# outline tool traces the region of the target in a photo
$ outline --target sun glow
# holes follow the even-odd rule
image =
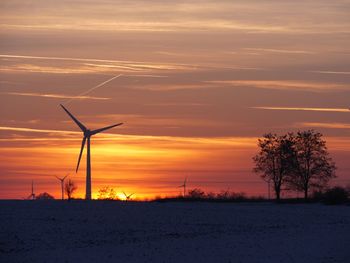
[[[343,185],[350,183],[349,144],[349,60],[350,50],[348,1],[280,1],[215,1],[211,0],[189,1],[85,1],[40,1],[2,0],[1,4],[0,85],[0,198],[19,198],[28,196],[33,178],[37,194],[46,191],[60,198],[59,185],[53,175],[63,176],[68,172],[79,188],[74,196],[84,198],[86,174],[86,148],[77,174],[75,170],[82,141],[82,133],[62,110],[58,104],[66,105],[89,129],[104,127],[113,123],[125,123],[116,129],[106,131],[91,138],[92,197],[97,199],[99,189],[108,186],[115,188],[117,194],[135,192],[135,199],[151,198],[157,195],[178,195],[182,190],[178,188],[185,176],[189,177],[189,188],[201,188],[206,191],[218,191],[229,188],[233,191],[245,191],[249,194],[266,195],[266,185],[252,170],[252,157],[257,152],[257,138],[268,132],[280,134],[301,130],[314,129],[325,136],[329,150],[337,163],[337,176]]]
[[[206,170],[219,175],[228,171],[234,166],[238,169],[244,169],[245,163],[234,161],[234,156],[248,154],[254,147],[256,138],[187,138],[164,136],[138,136],[102,134],[91,139],[92,169],[92,195],[94,199],[98,199],[98,190],[106,185],[115,188],[119,198],[123,200],[122,191],[134,193],[133,199],[147,199],[152,198],[156,195],[177,195],[181,192],[176,186],[185,174],[191,174],[193,180],[197,180],[197,176]],[[74,197],[83,198],[85,194],[85,156],[84,154],[78,174],[74,172],[81,142],[80,133],[60,131],[39,130],[35,132],[46,133],[47,139],[22,136],[21,138],[9,138],[10,146],[1,148],[2,158],[1,170],[15,173],[18,178],[38,181],[37,191],[47,191],[59,198],[59,187],[55,183],[54,175],[60,175],[70,172],[70,177],[79,185]],[[32,129],[3,127],[3,129],[20,131],[25,133],[34,131]],[[13,175],[4,173],[4,179],[11,177]],[[16,191],[26,192],[22,187]],[[26,141],[24,145],[19,143]],[[230,156],[225,156],[228,152]]]

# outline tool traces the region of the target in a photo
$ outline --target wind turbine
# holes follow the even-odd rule
[[[64,200],[64,181],[69,174],[69,172],[67,175],[62,178],[60,178],[55,175],[55,176],[61,183],[61,194],[62,198],[60,199]]]
[[[186,195],[186,189],[187,181],[187,177],[186,177],[182,185],[178,186],[179,187],[183,187],[183,197],[187,196]]]
[[[32,179],[31,193],[28,197],[27,199],[30,199],[35,200],[34,186],[34,182]]]
[[[81,158],[84,148],[86,142],[87,140],[87,156],[86,177],[86,194],[85,199],[87,200],[91,200],[91,168],[90,147],[90,140],[91,136],[112,128],[123,124],[124,123],[120,123],[113,125],[105,127],[99,129],[91,130],[87,128],[79,121],[61,104],[60,105],[65,111],[72,119],[77,125],[80,128],[84,135],[81,146],[81,148],[77,165],[76,170],[76,174],[78,170]]]
[[[129,201],[129,200],[131,197],[132,196],[136,193],[134,193],[127,195],[123,190],[123,193],[125,197],[125,201]]]

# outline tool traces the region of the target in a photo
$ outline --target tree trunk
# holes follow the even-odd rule
[[[276,200],[280,200],[280,189],[275,189],[276,199]]]
[[[304,199],[307,200],[308,198],[308,188],[305,188],[304,191]]]

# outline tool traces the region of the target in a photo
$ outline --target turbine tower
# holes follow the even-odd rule
[[[123,124],[124,123],[120,123],[113,125],[105,127],[99,129],[91,130],[87,128],[79,121],[61,104],[60,105],[64,110],[72,119],[82,131],[84,136],[82,141],[81,148],[77,165],[76,169],[76,173],[77,173],[84,148],[86,142],[87,144],[87,155],[86,176],[86,194],[85,199],[87,200],[91,200],[91,169],[90,148],[90,140],[91,136],[112,128]]]
[[[31,194],[29,195],[27,199],[35,200],[34,185],[34,181],[32,180],[31,190]]]
[[[61,183],[61,199],[64,200],[64,181],[69,174],[68,174],[62,178],[60,178],[56,176],[55,176]]]
[[[178,186],[179,187],[183,187],[183,197],[187,196],[186,195],[186,189],[187,181],[187,177],[186,177],[182,185]]]

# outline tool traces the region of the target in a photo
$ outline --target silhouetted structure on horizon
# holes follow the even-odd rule
[[[26,198],[30,200],[35,200],[35,196],[36,198],[34,191],[34,181],[32,180],[31,190],[31,194]]]
[[[182,185],[178,186],[179,187],[183,187],[183,197],[187,196],[186,195],[187,180],[187,177],[186,177]]]
[[[61,200],[64,200],[64,181],[69,174],[68,174],[62,178],[60,178],[56,176],[55,177],[60,181],[61,185]]]
[[[91,200],[91,168],[90,147],[90,140],[91,136],[112,128],[123,124],[124,123],[120,123],[113,125],[101,128],[100,129],[90,130],[87,128],[79,121],[61,104],[60,105],[82,131],[84,136],[82,142],[81,148],[77,165],[76,169],[76,173],[78,171],[81,158],[84,148],[86,142],[87,144],[87,156],[86,177],[86,192],[85,199],[87,200]]]

